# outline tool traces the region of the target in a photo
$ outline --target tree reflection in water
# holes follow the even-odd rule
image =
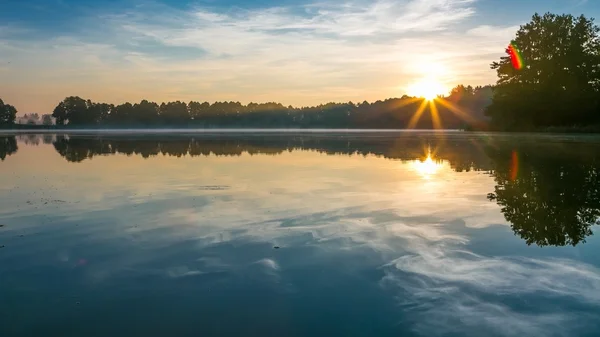
[[[487,152],[493,163],[493,175],[496,182],[495,192],[488,195],[489,199],[498,203],[502,208],[506,220],[511,223],[514,233],[524,239],[528,245],[535,244],[541,246],[556,246],[575,245],[585,242],[586,237],[593,235],[592,226],[599,223],[600,211],[600,184],[599,177],[600,151],[596,144],[574,144],[569,143],[536,145],[531,143],[516,145],[509,146],[489,147]]]
[[[585,242],[587,237],[593,234],[592,226],[600,223],[600,182],[598,177],[600,164],[600,143],[577,139],[563,140],[549,136],[490,136],[486,135],[428,133],[389,136],[333,135],[317,134],[313,135],[175,136],[162,135],[148,136],[72,136],[62,135],[52,138],[52,143],[57,152],[70,162],[79,162],[101,155],[125,154],[141,156],[145,158],[162,154],[175,157],[190,156],[238,156],[244,153],[251,154],[275,155],[294,150],[309,150],[332,155],[374,155],[396,160],[420,161],[426,170],[433,161],[447,161],[452,169],[458,172],[476,170],[489,172],[497,183],[493,192],[488,194],[488,199],[497,203],[516,235],[520,236],[528,245],[551,246],[575,245]],[[17,151],[17,143],[14,136],[0,137],[0,160]],[[25,140],[29,144],[39,144],[28,135]],[[42,139],[45,144],[50,143],[50,137],[46,136]],[[433,152],[428,158],[426,148],[431,148]]]

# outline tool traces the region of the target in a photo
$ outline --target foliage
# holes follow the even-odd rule
[[[11,105],[7,104],[5,104],[0,98],[0,125],[11,125],[15,123],[17,111],[15,107]]]
[[[519,50],[525,65],[520,71],[513,67],[509,56],[502,57],[500,61],[491,63],[491,68],[497,71],[498,80],[493,93],[493,100],[486,112],[491,118],[493,126],[502,130],[526,130],[549,126],[572,125],[587,125],[600,122],[600,47],[599,28],[589,19],[584,16],[558,15],[547,13],[542,16],[535,14],[529,23],[521,26],[511,44]]]
[[[30,114],[25,114],[23,117],[23,118],[26,122],[27,125],[37,125],[40,118],[38,113],[32,113]]]
[[[116,106],[104,103],[95,103],[79,97],[67,97],[53,109],[57,125],[84,126],[139,127],[170,127],[229,127],[240,128],[244,127],[317,128],[406,128],[421,105],[425,108],[419,122],[414,125],[415,128],[431,128],[434,126],[431,106],[421,98],[404,96],[371,103],[331,103],[310,107],[297,108],[273,102],[265,103],[251,103],[244,105],[239,102],[217,102],[213,103],[192,101],[188,103],[178,101],[159,104],[145,100],[135,104],[127,102]],[[462,128],[471,121],[485,121],[484,108],[491,101],[491,87],[457,86],[447,98],[440,98],[453,105],[454,111],[436,102],[437,109],[444,128]]]
[[[52,125],[53,124],[52,115],[48,114],[44,114],[42,117],[42,124],[46,126]]]

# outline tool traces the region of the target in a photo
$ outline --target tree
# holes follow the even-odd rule
[[[5,104],[0,98],[0,125],[11,125],[15,123],[17,111],[15,107],[11,105],[7,104]]]
[[[52,115],[50,114],[45,114],[43,115],[42,116],[42,124],[48,126],[53,124]]]
[[[508,55],[491,64],[491,68],[497,71],[498,80],[494,90],[493,100],[486,112],[492,119],[492,124],[501,129],[528,129],[546,126],[565,125],[579,125],[600,122],[598,110],[600,83],[600,28],[593,24],[593,19],[589,19],[584,16],[558,15],[548,13],[541,16],[537,12],[529,23],[522,25],[511,42],[511,46],[517,49],[525,66],[516,70],[511,60],[509,47],[506,51]]]
[[[65,125],[67,121],[67,110],[65,105],[64,102],[60,102],[55,108],[52,114],[52,115],[56,120],[56,125]]]
[[[37,113],[31,113],[33,114],[25,115],[26,123],[26,124],[31,125],[37,125],[39,121],[39,114]]]
[[[177,101],[176,102],[162,103],[159,108],[160,116],[163,121],[168,124],[178,124],[180,125],[185,124],[190,121],[190,116],[188,112],[187,104],[183,102]]]
[[[146,125],[153,124],[157,123],[159,115],[159,108],[158,104],[154,102],[150,102],[146,100],[142,100],[139,104],[134,104],[132,114],[132,119],[141,124]]]
[[[63,125],[67,123],[70,125],[93,125],[98,123],[101,119],[103,114],[107,114],[109,112],[104,111],[106,105],[97,106],[92,102],[77,96],[71,96],[66,98],[61,102],[57,106],[54,110],[52,116],[56,118],[56,125]]]
[[[202,103],[194,101],[190,101],[188,104],[188,110],[190,117],[196,120],[197,120],[201,119],[206,112],[207,112],[211,105],[207,102]],[[253,103],[251,103],[247,106],[249,106]]]
[[[95,103],[89,100],[88,99],[87,103],[87,111],[86,118],[84,123],[88,125],[95,125],[105,121],[110,113],[114,108],[113,104],[101,103]]]
[[[67,118],[70,125],[81,125],[86,124],[91,119],[88,113],[89,102],[82,98],[77,96],[66,97],[63,102],[67,111]]]
[[[132,104],[128,102],[115,106],[111,112],[108,118],[108,123],[115,125],[124,124],[128,124],[132,122],[134,114],[134,108]]]

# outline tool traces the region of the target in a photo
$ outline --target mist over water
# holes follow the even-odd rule
[[[32,134],[1,134],[0,139],[0,294],[0,336],[161,336],[552,336],[597,336],[600,332],[600,242],[596,233],[600,210],[600,138],[585,136],[523,135],[447,132],[281,130],[156,132],[119,130]]]

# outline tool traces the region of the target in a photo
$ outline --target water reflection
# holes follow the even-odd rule
[[[443,166],[444,162],[438,159],[434,159],[430,149],[428,149],[425,159],[417,159],[412,162],[414,169],[422,175],[424,179],[428,180]]]
[[[0,160],[4,161],[6,157],[11,155],[17,152],[18,148],[16,140],[14,136],[0,136]]]
[[[148,136],[131,138],[126,136],[77,136],[61,135],[53,143],[56,151],[68,161],[79,162],[100,155],[120,154],[137,155],[147,158],[161,154],[179,157],[188,156],[237,156],[247,153],[251,155],[259,154],[274,155],[295,150],[309,150],[334,155],[371,155],[382,156],[389,159],[412,160],[418,159],[426,164],[425,169],[435,169],[432,160],[449,162],[456,171],[484,170],[489,167],[489,161],[475,140],[464,136],[441,135],[433,133],[431,134],[415,134],[395,136],[367,135],[342,135],[330,136],[323,134],[298,136],[274,135],[243,136],[239,135],[219,136]],[[424,153],[424,148],[429,150]]]
[[[245,153],[252,155],[277,155],[296,150],[307,150],[334,155],[374,155],[407,162],[426,180],[434,180],[436,173],[447,163],[455,172],[482,171],[490,173],[496,181],[494,192],[488,194],[488,200],[497,202],[507,221],[511,222],[514,233],[523,238],[528,245],[553,246],[575,245],[585,242],[585,238],[593,234],[592,226],[598,223],[600,215],[600,194],[598,177],[600,150],[599,142],[547,137],[542,139],[529,137],[476,135],[446,135],[424,133],[392,136],[370,135],[272,135],[167,136],[163,135],[140,136],[108,135],[94,136],[60,135],[19,135],[17,139],[27,145],[52,144],[57,152],[69,162],[81,162],[98,156],[119,154],[138,155],[144,158],[160,155],[179,157],[188,156],[239,156]],[[3,160],[18,150],[14,135],[0,138],[0,158]]]
[[[581,145],[571,144],[538,145],[530,143],[514,144],[510,147],[490,147],[487,152],[493,163],[493,173],[496,183],[495,192],[488,195],[489,199],[499,204],[505,217],[511,224],[514,232],[526,241],[528,245],[535,244],[540,246],[555,245],[553,246],[575,245],[585,242],[585,238],[593,234],[591,226],[599,223],[600,211],[600,151],[592,144]]]
[[[1,336],[205,335],[210,336],[271,335],[294,336],[597,336],[600,329],[600,285],[599,238],[590,235],[597,217],[598,142],[577,138],[421,134],[382,136],[297,135],[287,136],[143,136],[139,135],[59,136],[45,140],[18,136],[19,151],[0,165],[0,229],[0,300]],[[536,233],[530,244],[559,245],[563,242],[577,247],[529,247],[512,233],[525,227]],[[552,220],[541,211],[546,210],[560,220]]]

